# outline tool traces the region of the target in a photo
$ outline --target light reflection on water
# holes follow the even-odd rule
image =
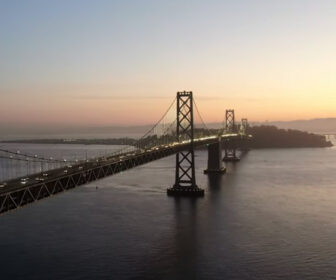
[[[207,160],[207,152],[197,151],[197,184],[207,190],[204,199],[175,199],[166,196],[165,190],[174,183],[174,156],[145,165],[37,203],[28,207],[0,216],[1,279],[333,279],[336,272],[335,260],[336,228],[336,150],[332,148],[322,149],[300,149],[256,150],[248,152],[239,163],[228,166],[228,173],[222,177],[208,177],[202,174]]]

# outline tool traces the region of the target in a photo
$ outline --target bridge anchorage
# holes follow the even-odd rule
[[[170,196],[204,196],[204,190],[200,188],[196,185],[195,167],[194,146],[194,130],[193,107],[193,96],[192,92],[177,92],[177,125],[176,130],[177,142],[180,143],[186,142],[190,144],[183,150],[176,153],[176,160],[175,183],[173,187],[167,189],[167,194]]]
[[[235,162],[240,161],[240,158],[236,156],[237,148],[237,144],[238,144],[236,139],[226,139],[224,142],[224,146],[225,154],[223,160],[225,162]],[[228,109],[227,111],[226,109],[225,124],[225,133],[228,134],[236,134],[238,131],[237,126],[235,122],[235,113],[233,109]]]

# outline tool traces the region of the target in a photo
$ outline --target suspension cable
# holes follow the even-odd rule
[[[27,154],[19,152],[15,152],[8,150],[4,149],[0,149],[0,152],[8,153],[9,154],[13,154],[20,157],[31,158],[37,160],[48,162],[64,162],[64,158],[63,160],[58,159],[46,158],[40,156]],[[67,162],[76,162],[73,160],[67,160]]]
[[[135,146],[135,147],[152,132],[155,130],[155,129],[161,122],[164,118],[169,112],[172,107],[175,103],[176,99],[176,96],[168,108],[158,121],[140,138],[132,145]],[[117,155],[120,154],[126,150],[130,148],[129,147],[125,147],[119,150],[114,152],[113,155]]]
[[[200,117],[200,119],[203,125],[209,134],[209,135],[211,134],[210,130],[205,123],[202,117],[202,115],[201,115],[196,102],[195,103],[195,99],[193,97],[193,102],[194,104],[199,117]]]

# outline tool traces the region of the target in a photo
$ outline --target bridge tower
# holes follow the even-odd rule
[[[236,145],[235,141],[233,139],[225,141],[224,140],[225,153],[223,161],[228,162],[235,162],[240,160],[236,155]],[[237,133],[237,127],[235,121],[235,113],[233,109],[228,109],[230,110],[226,110],[225,123],[225,130],[226,134],[230,134]]]
[[[228,109],[227,111],[226,109],[225,120],[225,132],[228,133],[235,133],[236,131],[235,115],[235,111],[232,109]]]
[[[184,149],[180,151],[176,154],[176,162],[175,183],[173,187],[167,189],[167,194],[173,196],[204,196],[204,190],[199,188],[196,184],[195,169],[194,146],[194,132],[193,109],[193,93],[184,91],[182,92],[177,92],[177,122],[176,135],[178,143],[186,143],[183,146]]]
[[[243,133],[241,134],[245,135],[247,134],[248,126],[248,119],[246,118],[242,118],[241,120],[240,133]]]
[[[248,135],[248,127],[249,129],[248,119],[246,118],[242,118],[240,128],[240,132],[242,140],[240,143],[240,149],[242,152],[246,152],[249,151],[249,139],[250,139]]]

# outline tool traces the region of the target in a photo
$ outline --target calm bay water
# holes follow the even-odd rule
[[[208,177],[203,174],[207,159],[207,151],[197,151],[197,183],[206,190],[205,197],[200,199],[175,199],[166,196],[166,188],[174,183],[174,157],[170,157],[79,188],[4,215],[0,216],[0,247],[1,279],[156,279],[336,279],[336,148],[318,149],[306,149],[253,150],[244,155],[240,163],[228,165],[228,173],[222,177]],[[66,149],[77,151],[88,147],[67,145]]]

